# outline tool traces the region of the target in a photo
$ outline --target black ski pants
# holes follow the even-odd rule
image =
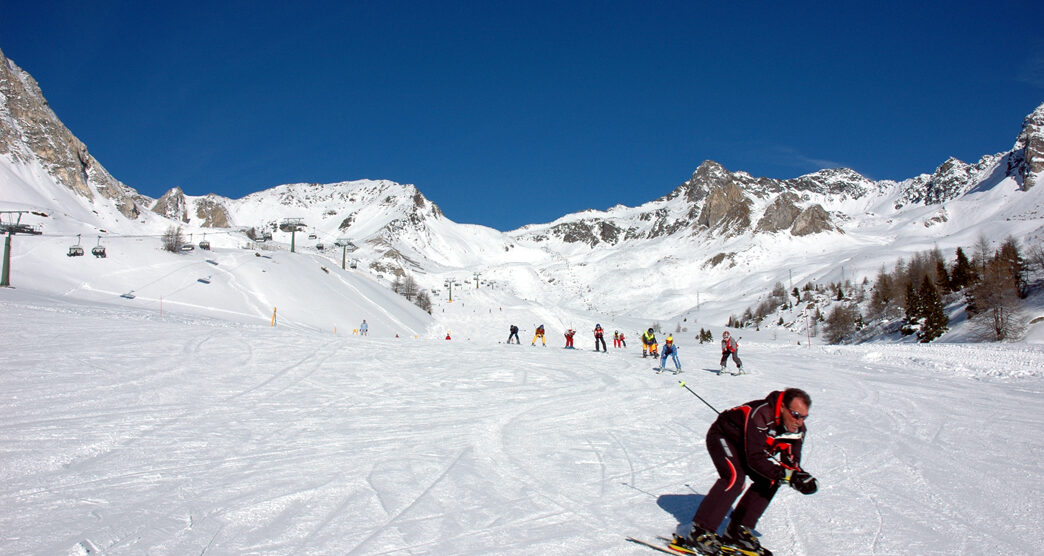
[[[599,344],[601,345],[601,349],[605,351],[607,351],[606,343],[603,336],[596,336],[595,339],[596,351],[599,351]]]
[[[747,476],[752,474],[745,463],[742,450],[724,436],[716,422],[707,433],[706,443],[709,454],[718,472],[719,477],[699,506],[693,520],[695,524],[711,531],[717,531],[732,505],[743,491]],[[779,487],[778,482],[771,482],[760,479],[752,483],[732,513],[730,526],[744,525],[753,531],[758,520],[767,508]]]

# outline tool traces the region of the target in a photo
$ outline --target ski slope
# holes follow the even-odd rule
[[[720,410],[787,386],[803,387],[813,396],[804,464],[820,480],[821,490],[811,497],[782,489],[757,527],[764,544],[779,554],[1038,554],[1044,552],[1044,470],[1039,463],[1044,455],[1044,351],[1039,344],[808,346],[788,337],[744,332],[740,352],[750,376],[715,376],[719,349],[676,335],[685,374],[657,375],[633,338],[628,348],[597,354],[578,337],[579,350],[563,350],[554,334],[547,348],[474,341],[376,336],[223,319],[94,301],[23,289],[0,289],[0,330],[5,346],[0,389],[0,554],[460,554],[645,554],[648,550],[623,541],[627,534],[650,538],[686,524],[715,477],[702,439],[715,414],[678,384],[679,377]]]

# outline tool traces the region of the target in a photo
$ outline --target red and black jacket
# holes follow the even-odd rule
[[[775,481],[783,477],[786,469],[800,469],[802,443],[806,429],[803,423],[797,432],[791,433],[784,427],[781,412],[787,410],[782,403],[783,391],[773,391],[765,399],[751,401],[736,407],[723,411],[713,425],[731,444],[739,449],[741,461],[755,480]]]

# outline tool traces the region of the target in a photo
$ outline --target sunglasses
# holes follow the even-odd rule
[[[790,410],[788,410],[791,415],[796,419],[800,420],[804,420],[808,418],[809,417],[808,413],[803,415],[796,411]]]

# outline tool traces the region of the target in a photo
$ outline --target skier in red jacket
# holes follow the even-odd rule
[[[709,429],[706,438],[706,447],[720,476],[696,510],[689,536],[676,538],[676,542],[715,555],[724,542],[750,551],[764,553],[757,538],[751,533],[781,484],[787,484],[803,494],[814,494],[818,489],[818,481],[800,467],[802,446],[811,399],[805,391],[795,388],[771,392],[765,399],[752,401],[722,412]],[[723,539],[716,532],[734,502],[743,492],[747,476],[753,481],[733,511]]]

